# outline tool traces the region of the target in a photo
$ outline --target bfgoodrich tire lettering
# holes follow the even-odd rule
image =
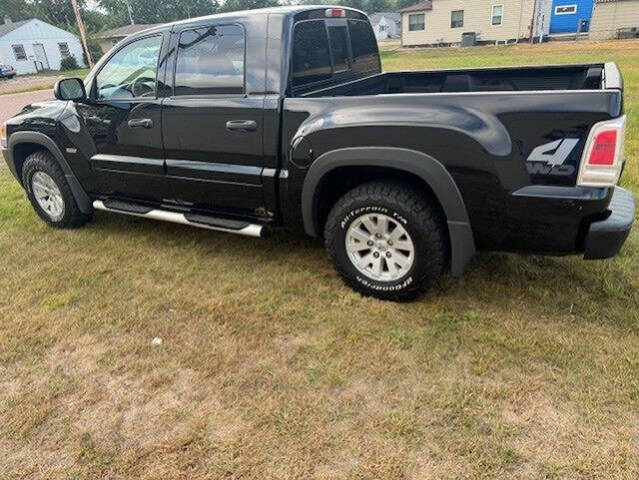
[[[448,255],[447,238],[444,223],[437,210],[417,188],[400,183],[379,181],[368,183],[355,188],[342,197],[333,207],[326,222],[324,234],[327,251],[338,272],[347,284],[360,293],[386,300],[403,301],[413,299],[428,290],[441,277]],[[386,217],[402,227],[406,232],[414,247],[414,257],[409,268],[392,280],[380,281],[356,266],[349,255],[346,245],[347,232],[353,223],[359,221],[363,215]]]
[[[52,227],[59,228],[76,228],[82,226],[91,220],[91,215],[84,214],[80,211],[66,179],[63,171],[50,152],[43,150],[29,155],[24,163],[22,175],[23,185],[34,209],[41,218]],[[51,181],[55,183],[53,190],[61,196],[62,206],[62,215],[52,215],[51,211],[46,211],[43,205],[42,198],[38,198],[34,188],[34,175],[37,184],[39,180]]]

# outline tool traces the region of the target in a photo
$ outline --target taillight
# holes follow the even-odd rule
[[[343,9],[334,8],[332,9],[327,9],[326,12],[326,17],[337,18],[341,18],[345,17],[345,10]]]
[[[589,135],[582,158],[577,182],[578,186],[591,186],[596,187],[613,186],[618,182],[623,163],[625,125],[627,117],[623,116],[614,120],[601,122],[593,126]]]
[[[616,130],[605,130],[607,131],[602,131],[596,134],[594,138],[591,153],[588,159],[588,165],[606,165],[610,166],[614,164],[615,156],[617,145],[617,136],[618,134]]]
[[[7,128],[6,123],[2,123],[0,127],[0,145],[5,148],[7,147]]]

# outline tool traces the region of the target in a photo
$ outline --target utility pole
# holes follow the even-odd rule
[[[76,19],[77,24],[80,32],[81,38],[87,59],[90,68],[93,68],[94,62],[90,51],[89,50],[87,40],[85,27],[81,17],[81,15],[77,0],[71,0]]]
[[[135,23],[133,17],[132,8],[130,2],[130,0],[126,0],[127,7],[130,23],[132,25],[136,24]]]

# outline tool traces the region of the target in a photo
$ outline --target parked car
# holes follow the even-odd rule
[[[0,78],[5,78],[10,79],[15,77],[16,75],[16,71],[13,66],[9,65],[0,64]]]
[[[55,228],[78,227],[91,220],[94,209],[260,237],[277,225],[293,226],[324,240],[329,257],[347,284],[365,295],[394,300],[411,299],[431,287],[450,264],[453,276],[460,276],[477,249],[579,255],[591,260],[615,256],[628,236],[634,217],[634,197],[617,185],[624,165],[623,81],[615,63],[577,65],[382,73],[375,36],[365,14],[349,8],[292,6],[210,16],[152,28],[125,39],[96,65],[84,81],[66,78],[55,85],[55,101],[30,105],[3,126],[3,156],[41,218]]]

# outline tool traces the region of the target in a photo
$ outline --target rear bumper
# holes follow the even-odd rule
[[[612,212],[605,220],[594,222],[590,225],[589,230],[586,236],[584,246],[584,259],[601,259],[610,258],[617,255],[629,234],[634,220],[635,210],[635,200],[632,193],[620,187],[615,187],[614,193],[608,208]]]

